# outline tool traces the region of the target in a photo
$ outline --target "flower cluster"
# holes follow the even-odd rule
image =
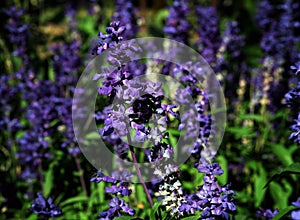
[[[113,219],[113,218],[121,216],[121,211],[127,214],[132,216],[135,214],[135,210],[129,207],[129,204],[124,201],[124,199],[120,199],[119,196],[128,196],[132,193],[132,189],[128,189],[129,183],[126,182],[130,176],[130,173],[126,171],[121,172],[117,171],[113,173],[112,177],[104,175],[101,171],[97,171],[97,176],[92,178],[90,182],[95,182],[99,183],[100,182],[111,183],[111,187],[106,187],[105,192],[108,193],[112,194],[115,196],[109,203],[109,209],[105,211],[100,212],[99,216],[101,220],[108,219]]]
[[[122,0],[117,0],[116,3],[115,8],[115,12],[112,17],[112,20],[119,21],[121,26],[125,26],[126,30],[122,36],[125,40],[129,40],[135,37],[138,31],[137,19],[136,17],[137,9],[134,5],[132,1]]]
[[[183,43],[188,44],[189,35],[189,31],[191,27],[190,23],[186,19],[188,15],[189,11],[188,1],[186,0],[174,0],[173,5],[169,7],[169,16],[167,17],[166,24],[163,30],[166,35],[172,39]]]
[[[98,45],[93,50],[93,54],[100,54],[104,51],[110,48],[113,48],[116,44],[122,40],[123,40],[123,38],[122,34],[123,34],[125,30],[125,26],[121,26],[120,22],[111,22],[110,26],[106,28],[106,30],[107,34],[104,34],[101,32],[98,33]]]
[[[269,209],[263,210],[265,209],[260,208],[257,212],[257,216],[263,218],[261,219],[269,220],[273,219],[273,218],[278,212],[278,210],[277,209],[273,211]]]
[[[45,218],[56,217],[62,215],[62,211],[61,210],[58,206],[53,203],[53,199],[52,198],[48,198],[46,201],[45,197],[42,194],[38,193],[34,203],[31,205],[30,210],[32,212],[35,214],[36,214],[41,218]]]
[[[197,43],[199,46],[199,51],[206,61],[213,66],[217,65],[216,64],[216,55],[221,45],[222,40],[221,37],[219,29],[219,18],[215,7],[205,6],[199,6],[196,8],[196,12],[199,24],[199,28],[197,30],[198,36],[199,34],[199,39]]]
[[[258,10],[256,16],[257,24],[262,33],[262,37],[260,46],[265,55],[261,62],[263,64],[263,68],[259,70],[257,75],[258,81],[263,84],[258,86],[257,94],[262,94],[260,98],[260,103],[263,105],[267,105],[274,113],[282,104],[281,102],[283,97],[288,90],[288,85],[280,80],[284,77],[286,82],[288,82],[291,77],[287,74],[283,75],[283,66],[287,66],[296,61],[298,55],[296,49],[296,45],[299,40],[299,36],[296,34],[300,24],[295,19],[299,10],[300,4],[289,0],[284,1],[282,4],[274,4],[267,0],[258,3]]]
[[[300,107],[299,109],[300,103],[300,81],[298,81],[297,87],[289,91],[285,96],[286,103],[288,107],[292,108],[293,112],[294,112],[299,116],[293,121],[296,123],[291,126],[291,130],[293,131],[290,136],[290,139],[294,141],[295,142],[300,144]],[[296,70],[296,76],[298,73],[297,67],[297,63],[296,66],[292,66],[291,69]]]
[[[185,199],[186,203],[181,206],[180,209],[183,212],[188,212],[193,213],[197,210],[202,210],[201,219],[217,219],[215,218],[229,219],[229,213],[236,211],[236,207],[233,201],[233,196],[236,194],[231,190],[229,188],[229,184],[222,187],[218,185],[215,175],[219,175],[223,174],[223,170],[221,168],[218,163],[213,163],[204,165],[202,164],[198,164],[197,168],[199,172],[206,174],[203,179],[204,181],[203,185],[199,187],[199,191],[193,194],[187,195]]]
[[[287,61],[291,60],[291,62],[294,62],[297,55],[295,46],[298,39],[296,36],[295,32],[299,26],[299,22],[295,21],[296,16],[300,6],[298,2],[294,2],[291,0],[286,0],[283,4],[277,5],[268,0],[265,0],[258,3],[258,10],[256,16],[256,20],[258,25],[262,32],[261,49],[269,56],[278,56],[282,58],[288,56]],[[275,17],[278,15],[279,13],[279,17]]]
[[[296,202],[292,202],[292,205],[298,208],[299,208],[298,210],[294,211],[291,212],[291,218],[294,220],[300,219],[300,201],[300,197],[299,197]]]
[[[29,29],[29,25],[24,23],[23,20],[23,16],[25,12],[24,9],[20,9],[16,6],[13,6],[7,9],[4,9],[5,14],[9,17],[9,22],[5,27],[8,31],[9,32],[8,36],[10,41],[16,48],[13,52],[14,56],[19,56],[22,60],[25,69],[29,68],[29,57],[27,51],[28,44],[28,39],[30,34]]]

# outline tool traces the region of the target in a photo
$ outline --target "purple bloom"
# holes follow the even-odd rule
[[[223,173],[223,171],[218,163],[214,163],[210,164],[198,164],[198,167],[196,164],[198,171],[198,172],[207,174],[208,175],[222,175]]]
[[[135,214],[135,211],[129,207],[129,204],[125,203],[123,199],[119,199],[118,195],[119,196],[129,196],[132,192],[132,191],[129,187],[129,183],[127,182],[131,176],[129,172],[125,170],[125,171],[122,172],[116,171],[112,174],[112,177],[104,175],[101,171],[98,171],[97,176],[92,178],[90,182],[98,182],[96,183],[103,182],[112,184],[104,189],[106,193],[109,193],[115,196],[110,202],[109,205],[109,209],[100,213],[99,215],[100,219],[114,219],[112,218],[121,216],[121,211],[126,214],[133,215]]]
[[[219,30],[219,18],[215,7],[208,7],[198,6],[197,8],[196,6],[196,11],[199,24],[199,28],[197,31],[199,35],[199,39],[197,43],[199,46],[199,50],[201,54],[211,66],[213,64],[216,62],[216,55],[218,50],[219,50],[221,43],[221,38]]]
[[[54,45],[50,48],[54,54],[53,57],[53,64],[55,76],[55,81],[61,85],[70,85],[74,86],[77,80],[77,76],[81,65],[81,60],[79,56],[79,51],[81,44],[80,42],[73,40],[73,41],[67,44],[58,44]]]
[[[48,218],[51,217],[56,217],[61,215],[62,213],[61,209],[56,205],[53,203],[53,199],[51,198],[50,198],[46,200],[44,196],[42,194],[38,193],[34,203],[31,205],[30,210],[31,211],[36,214],[40,217]]]
[[[115,20],[120,21],[120,25],[125,27],[127,29],[126,30],[122,36],[124,40],[128,40],[134,38],[136,35],[138,31],[137,19],[136,17],[137,9],[132,2],[133,1],[123,0],[117,0],[116,3],[115,8],[115,12],[112,17],[112,20]]]
[[[300,143],[300,101],[300,81],[298,81],[298,83],[297,87],[291,90],[285,95],[286,103],[288,107],[292,108],[297,115],[298,113],[298,118],[294,120],[295,124],[294,124],[289,128],[293,131],[290,136],[290,139],[297,143]],[[299,62],[295,64],[297,65],[296,66],[299,66]],[[298,70],[297,70],[295,74],[297,75],[298,74]],[[290,69],[297,69],[296,67],[292,68]]]
[[[299,75],[298,74],[300,71],[300,62],[296,62],[295,65],[290,67],[292,70],[296,70],[295,75]]]
[[[299,9],[299,3],[294,2],[290,0],[287,0],[282,4],[278,6],[274,5],[268,0],[263,1],[258,3],[258,10],[256,15],[256,19],[259,27],[261,28],[263,36],[262,35],[261,47],[264,52],[268,55],[272,56],[290,58],[292,62],[293,62],[297,55],[295,44],[299,39],[295,33],[295,28],[300,24],[296,20],[297,12]]]
[[[268,220],[274,219],[273,218],[278,212],[278,210],[276,209],[273,211],[269,209],[263,210],[265,209],[260,208],[257,212],[257,216],[259,217],[263,217],[263,219]]]
[[[300,111],[298,114],[298,118],[293,121],[295,121],[295,125],[294,123],[290,128],[293,132],[291,133],[290,138],[292,141],[293,139],[295,143],[296,142],[300,144]]]
[[[291,216],[292,220],[299,220],[300,218],[300,209],[296,210],[291,212]],[[299,197],[296,202],[292,202],[292,205],[298,208],[300,208],[300,197]]]
[[[27,46],[29,35],[29,25],[24,23],[23,21],[24,9],[20,9],[16,6],[13,6],[7,9],[4,9],[4,13],[10,18],[9,22],[5,27],[8,31],[9,32],[8,36],[11,43],[17,46],[17,49],[12,53],[15,55],[21,57],[22,60],[25,67],[28,67],[29,61],[29,57],[27,53]]]
[[[121,216],[121,212],[122,212],[131,216],[132,216],[135,214],[135,210],[130,208],[128,204],[122,199],[119,199],[118,197],[114,197],[109,203],[109,209],[106,211],[102,212],[99,214],[100,220],[114,219],[115,218]]]
[[[167,17],[166,24],[163,30],[164,30],[165,34],[172,39],[187,44],[188,42],[189,34],[188,34],[191,27],[190,23],[187,21],[187,17],[189,12],[188,1],[186,0],[175,0],[172,5],[169,9],[169,16]]]
[[[202,211],[201,216],[202,219],[214,219],[216,218],[229,219],[229,213],[236,211],[236,207],[234,203],[233,197],[236,194],[231,190],[229,188],[229,184],[222,187],[218,185],[215,175],[222,175],[223,171],[217,162],[212,164],[204,164],[198,165],[199,172],[205,173],[204,179],[204,184],[199,187],[199,191],[193,194],[187,195],[185,198],[185,203],[180,208],[183,212],[192,213],[192,215],[196,209]]]
[[[119,21],[118,22],[112,21],[114,22],[111,22],[109,27],[106,28],[106,30],[107,34],[103,34],[102,32],[99,32],[98,37],[98,43],[97,47],[93,49],[93,53],[96,54],[100,54],[104,51],[115,46],[119,41],[123,40],[123,36],[122,36],[126,28],[123,25],[122,27]]]

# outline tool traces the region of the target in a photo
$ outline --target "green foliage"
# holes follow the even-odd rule
[[[266,187],[273,181],[278,178],[280,178],[284,175],[289,174],[296,174],[300,175],[300,163],[294,163],[286,167],[279,172],[273,175],[268,181],[265,185],[264,187]]]
[[[283,217],[287,217],[287,214],[291,212],[291,211],[296,209],[296,207],[294,206],[289,206],[287,207],[286,207],[281,210],[274,216],[273,220],[279,220],[285,218]]]

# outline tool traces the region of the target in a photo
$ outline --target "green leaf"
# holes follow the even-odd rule
[[[267,177],[266,172],[261,163],[257,163],[256,172],[254,175],[254,191],[255,207],[259,207],[261,203],[264,198],[264,197],[266,190],[262,187],[265,182],[267,181]]]
[[[156,220],[155,214],[157,213],[159,206],[160,208],[161,202],[160,200],[160,202],[156,202],[153,206],[151,210],[150,216],[150,220]]]
[[[37,220],[38,218],[36,214],[31,214],[30,216],[25,219],[29,220]]]
[[[242,127],[231,127],[227,128],[227,131],[233,134],[234,134],[237,139],[242,138],[251,138],[256,136],[257,135],[253,132],[253,128],[250,126],[246,126]]]
[[[48,171],[46,172],[44,186],[44,196],[47,198],[50,194],[53,187],[54,180],[53,169],[56,164],[55,160],[54,162],[50,164]]]
[[[252,114],[246,114],[238,116],[238,119],[243,120],[252,120],[258,122],[262,122],[264,121],[264,117],[262,115]]]
[[[121,216],[114,219],[117,220],[129,220],[133,218],[134,217],[128,216]]]
[[[265,185],[264,188],[266,188],[271,182],[280,177],[281,177],[286,174],[298,174],[299,176],[300,172],[300,163],[294,163],[290,165],[283,169],[282,171],[275,174],[271,177]]]
[[[94,132],[87,134],[85,138],[88,139],[99,139],[100,138],[100,134],[97,132]]]
[[[69,205],[73,203],[79,203],[88,201],[89,198],[85,196],[78,196],[76,197],[72,197],[66,200],[60,204],[61,207]]]
[[[292,154],[294,152],[289,152],[291,151],[283,146],[284,145],[277,144],[272,147],[272,150],[277,157],[279,161],[280,160],[281,161],[283,165],[288,166],[288,165],[293,163]]]
[[[273,218],[273,220],[279,220],[281,219],[291,211],[297,209],[297,207],[293,206],[289,206],[279,211]]]
[[[49,75],[48,76],[49,80],[55,82],[55,76],[54,69],[53,68],[49,68],[49,72],[48,73]]]
[[[219,163],[224,172],[222,175],[217,177],[218,180],[221,185],[225,185],[228,181],[228,165],[227,161],[225,157],[221,155],[220,154],[217,158],[217,160]]]
[[[148,201],[143,187],[142,184],[136,184],[135,186],[136,188],[136,192],[137,198],[139,202],[139,203],[148,204]]]
[[[286,207],[288,203],[289,194],[285,192],[285,191],[278,183],[274,182],[273,182],[271,183],[270,184],[270,193],[272,197],[274,202],[275,202],[275,207],[278,207],[279,211],[280,210]]]
[[[193,216],[189,216],[184,218],[180,218],[183,220],[198,220],[200,218],[201,214],[201,213],[198,214]]]

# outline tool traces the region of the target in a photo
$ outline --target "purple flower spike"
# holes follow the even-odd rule
[[[276,209],[273,211],[269,209],[263,210],[265,209],[260,208],[257,212],[257,216],[259,217],[263,217],[263,219],[268,220],[274,219],[273,218],[278,212],[278,210]]]
[[[300,71],[300,62],[295,63],[295,66],[293,66],[289,67],[293,70],[296,70],[295,75],[299,75],[298,74]]]
[[[299,220],[300,218],[300,209],[296,210],[291,212],[291,216],[292,220]],[[296,202],[292,202],[292,205],[298,208],[300,208],[300,197],[299,197]]]
[[[61,209],[53,203],[52,197],[47,200],[45,198],[42,194],[38,193],[34,203],[31,205],[30,210],[31,211],[35,214],[36,214],[40,217],[48,218],[51,217],[56,217],[61,215],[62,213]]]

